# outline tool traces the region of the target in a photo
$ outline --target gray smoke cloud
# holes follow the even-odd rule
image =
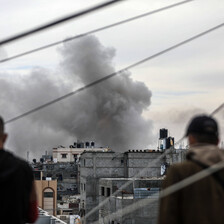
[[[8,145],[18,149],[19,153],[30,150],[33,154],[42,154],[45,150],[49,150],[58,145],[63,145],[67,146],[71,144],[77,139],[85,141],[90,140],[95,141],[98,146],[108,146],[116,151],[122,151],[132,148],[146,148],[150,143],[153,137],[152,130],[152,122],[143,118],[142,113],[150,106],[151,93],[144,83],[132,80],[128,71],[66,99],[13,123],[7,125],[8,132],[10,132],[11,137]],[[105,48],[95,36],[89,36],[70,43],[66,43],[58,50],[62,56],[62,60],[57,72],[50,71],[42,68],[36,68],[29,75],[23,76],[16,80],[2,79],[0,85],[1,93],[0,113],[7,119],[76,89],[81,86],[88,84],[115,71],[112,61],[116,51],[112,48]]]

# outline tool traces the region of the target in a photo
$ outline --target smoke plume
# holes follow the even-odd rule
[[[95,141],[97,146],[108,146],[115,151],[122,151],[132,148],[145,148],[150,143],[152,135],[152,122],[143,118],[142,113],[150,106],[151,93],[144,83],[132,80],[128,71],[124,73],[96,85],[86,90],[15,122],[7,125],[7,128],[11,135],[9,143],[10,147],[16,148],[21,152],[29,150],[36,154],[52,148],[58,145],[63,145],[67,146],[73,143],[77,139],[85,141]],[[88,84],[115,71],[112,61],[116,51],[112,48],[107,48],[101,45],[97,38],[93,36],[89,36],[71,43],[66,43],[58,50],[62,56],[61,64],[56,72],[47,70],[42,68],[35,68],[30,75],[22,76],[14,81],[2,78],[0,85],[1,93],[0,113],[6,120],[12,117],[58,97],[76,89],[81,86]]]

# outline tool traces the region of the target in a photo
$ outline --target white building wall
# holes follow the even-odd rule
[[[53,151],[53,160],[56,162],[74,162],[75,158],[74,159],[74,154],[75,156],[76,154],[79,159],[80,154],[86,150],[87,151],[102,151],[100,152],[104,151],[108,151],[108,149],[106,148],[66,148],[60,147],[58,148],[54,148]]]

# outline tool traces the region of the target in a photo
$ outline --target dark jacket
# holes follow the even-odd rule
[[[224,224],[224,185],[220,182],[224,182],[224,171],[223,170],[216,172],[216,177],[211,175],[200,180],[180,190],[165,197],[160,200],[160,207],[159,211],[158,224],[220,224]],[[224,162],[224,151],[212,145],[208,145],[204,146],[198,146],[190,149],[187,155],[187,161],[171,166],[168,170],[163,186],[165,188],[201,171],[206,167],[210,166],[223,160]]]
[[[28,218],[29,200],[32,186],[33,178],[33,174],[32,170],[28,164],[24,161],[14,156],[13,154],[2,149],[0,149],[0,219],[5,220],[4,223],[11,224],[11,223],[16,224],[21,224],[26,223]]]

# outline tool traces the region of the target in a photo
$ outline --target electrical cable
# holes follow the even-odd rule
[[[145,13],[140,15],[123,20],[109,25],[92,30],[85,33],[80,34],[72,37],[67,38],[64,40],[55,42],[44,46],[27,51],[10,57],[0,60],[0,63],[3,63],[20,57],[34,53],[45,49],[50,48],[57,45],[67,42],[92,34],[108,29],[113,27],[127,23],[144,17],[161,12],[162,11],[172,8],[194,1],[195,0],[186,0],[188,1],[184,1],[167,6],[162,8]]]
[[[215,114],[224,107],[224,103],[222,104],[209,115],[212,116]]]
[[[170,47],[157,53],[138,61],[138,62],[132,64],[118,71],[108,75],[95,81],[88,84],[78,89],[53,100],[41,105],[22,114],[10,119],[5,122],[5,124],[10,123],[17,120],[22,118],[30,114],[42,109],[55,103],[71,96],[76,94],[93,86],[109,79],[115,76],[133,68],[145,62],[155,58],[168,52],[177,48],[194,40],[205,35],[218,29],[224,26],[224,23],[221,23],[221,24],[198,34],[192,37]]]
[[[5,44],[22,38],[38,32],[49,28],[65,22],[70,20],[84,15],[100,9],[106,7],[123,0],[113,0],[111,1],[107,1],[103,3],[99,4],[89,8],[64,17],[40,26],[32,29],[13,36],[7,38],[0,41],[0,46]]]
[[[166,197],[167,196],[190,185],[214,173],[224,168],[224,161],[222,161],[220,162],[215,164],[206,169],[203,169],[203,170],[172,185],[161,191],[158,199],[144,200],[140,200],[135,203],[128,206],[124,208],[118,210],[118,211],[111,214],[105,217],[104,216],[104,221],[107,223],[109,220],[117,217],[122,215],[123,216],[135,210],[139,209],[156,201],[160,198]],[[99,221],[95,222],[92,224],[98,223],[98,222]]]
[[[183,140],[186,136],[184,135],[183,137],[178,140],[175,144],[168,149],[164,150],[166,151],[147,165],[147,166],[134,176],[132,180],[126,182],[126,183],[119,187],[119,189],[114,192],[111,196],[116,196],[119,192],[119,191],[124,189],[129,186],[129,185],[133,183],[134,179],[141,176],[145,172],[148,167],[149,169],[149,165],[153,166],[152,167],[159,162],[162,158],[166,156],[167,154],[172,153],[172,150],[174,150],[174,146],[178,144],[183,141]],[[108,198],[104,199],[99,205],[95,207],[85,215],[85,218],[87,218],[95,212],[104,205],[110,201],[110,200],[109,196]],[[213,113],[213,115],[214,115],[219,112],[220,109],[221,111],[221,105],[224,105],[222,104],[216,108]],[[211,117],[211,114],[210,115]]]

